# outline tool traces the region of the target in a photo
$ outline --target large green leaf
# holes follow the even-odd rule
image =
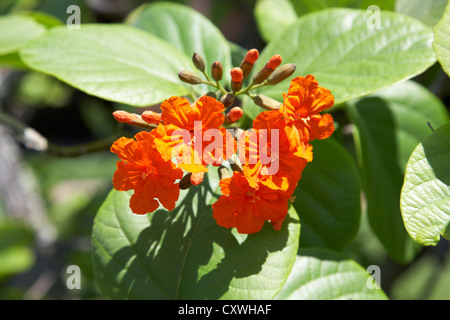
[[[199,53],[205,60],[207,68],[215,61],[220,61],[224,67],[225,73],[231,69],[231,58],[230,47],[226,39],[213,23],[197,11],[189,7],[175,3],[165,2],[159,2],[142,6],[136,10],[128,17],[127,22],[152,34],[170,43],[191,58],[194,52]],[[196,71],[192,65],[193,71]]]
[[[285,285],[276,298],[280,300],[385,300],[387,297],[382,290],[378,288],[375,282],[377,278],[374,273],[373,279],[366,270],[353,260],[345,259],[336,254],[331,251],[320,249],[302,249],[300,250],[291,273]]]
[[[421,21],[430,27],[434,27],[441,19],[447,5],[448,0],[429,0],[425,1],[421,0],[397,0],[395,4],[395,11],[399,13],[407,15],[417,19]]]
[[[409,78],[424,71],[436,61],[435,55],[432,47],[433,33],[431,29],[418,21],[409,17],[384,10],[380,20],[380,29],[368,28],[369,20],[366,10],[342,9],[329,9],[306,15],[298,19],[296,23],[285,29],[277,38],[270,42],[263,51],[255,69],[259,70],[274,54],[281,54],[285,63],[297,63],[297,69],[294,75],[300,75],[313,74],[318,80],[320,85],[330,90],[334,96],[337,104],[378,91],[404,79]],[[284,82],[264,90],[263,92],[278,100],[282,99],[281,92],[287,92],[289,85]]]
[[[446,9],[443,17],[441,21],[436,25],[434,29],[435,37],[433,45],[436,52],[437,58],[441,64],[445,72],[450,76],[450,1]]]
[[[93,230],[93,259],[97,282],[107,296],[114,299],[271,299],[277,294],[284,284],[290,272],[297,253],[300,225],[294,209],[289,209],[289,215],[280,231],[275,231],[269,223],[259,233],[247,236],[241,235],[217,225],[212,216],[211,204],[218,196],[211,190],[218,190],[216,170],[212,167],[207,175],[210,179],[199,186],[182,192],[176,208],[170,213],[164,210],[158,210],[151,214],[141,216],[133,215],[128,206],[130,194],[125,192],[112,191],[100,209],[95,219]]]
[[[295,22],[299,16],[333,7],[341,7],[361,9],[367,9],[369,13],[372,12],[371,6],[376,6],[381,10],[394,10],[394,0],[311,0],[304,0],[300,1],[290,0],[257,0],[255,7],[255,19],[262,37],[267,42],[276,38],[281,31]]]
[[[416,247],[406,231],[402,221],[399,203],[400,193],[407,161],[412,152],[419,142],[429,134],[430,130],[428,123],[437,127],[449,120],[445,108],[439,100],[425,88],[413,82],[405,82],[382,91],[369,97],[350,103],[347,110],[350,117],[355,126],[355,134],[356,142],[359,153],[364,188],[367,200],[367,207],[370,224],[375,233],[389,254],[399,262],[407,262],[413,257]]]
[[[275,38],[284,28],[294,23],[297,19],[297,15],[292,4],[289,0],[258,0],[255,5],[254,14],[259,31],[263,39],[268,42]]]
[[[407,165],[404,183],[401,195],[401,208],[403,220],[406,228],[409,233],[414,240],[423,245],[436,245],[439,241],[441,235],[450,241],[450,123],[447,124],[435,131],[416,147],[409,160]]]
[[[37,38],[45,32],[46,28],[42,25],[38,23],[31,17],[15,15],[6,16],[0,17],[0,30],[3,30],[0,34],[0,55],[10,54],[16,51],[30,40]]]
[[[390,10],[394,9],[394,0],[318,0],[305,0],[299,1],[295,0],[291,0],[297,13],[301,15],[330,8],[331,7],[343,7],[361,9],[366,9],[370,6],[375,5],[379,7],[382,11]]]
[[[344,249],[353,239],[358,231],[361,211],[360,195],[361,189],[358,170],[351,156],[337,143],[330,139],[320,141],[314,141],[314,160],[306,166],[294,195],[296,196],[294,204],[302,222],[301,247],[319,246],[339,250]]]
[[[89,25],[82,25],[81,29],[69,29],[65,27],[55,27],[38,39],[28,42],[20,51],[22,59],[32,68],[42,72],[50,74],[85,92],[102,98],[136,106],[148,106],[162,101],[174,95],[185,95],[190,89],[178,79],[177,73],[182,69],[186,69],[192,64],[188,57],[171,45],[155,36],[133,27],[124,25]]]

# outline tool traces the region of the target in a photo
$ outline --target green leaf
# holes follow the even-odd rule
[[[343,7],[361,9],[366,9],[370,6],[375,5],[379,7],[382,11],[391,10],[391,12],[394,8],[394,0],[318,0],[303,0],[301,1],[291,0],[297,13],[301,15],[313,12],[327,9],[331,7]]]
[[[166,42],[148,33],[133,27],[122,25],[85,24],[79,29],[69,29],[64,26],[60,27],[54,27],[43,36],[29,43],[20,50],[22,59],[32,68],[51,75],[85,92],[102,98],[135,106],[146,106],[158,103],[174,95],[183,95],[189,92],[189,88],[179,80],[177,75],[180,70],[188,67],[192,64],[185,55]]]
[[[368,10],[370,6],[377,6],[381,10],[388,10],[392,11],[394,7],[394,0],[311,0],[304,0],[300,1],[290,0],[258,0],[256,4],[254,14],[259,31],[263,39],[268,42],[276,38],[281,31],[295,22],[298,17],[306,14],[331,8],[332,7],[338,7],[362,9]]]
[[[437,58],[445,72],[450,76],[450,1],[446,9],[443,17],[441,21],[435,26],[434,31],[434,41],[433,45],[436,53]]]
[[[418,21],[409,17],[391,12],[383,11],[380,20],[380,29],[372,28],[372,16],[365,11],[349,9],[329,9],[301,17],[291,26],[285,29],[277,38],[270,42],[263,51],[255,69],[259,70],[274,54],[281,54],[284,63],[294,63],[298,65],[294,76],[311,74],[315,76],[321,86],[331,90],[337,104],[378,91],[402,80],[410,78],[424,71],[436,61],[432,46],[433,34],[431,29]],[[269,88],[260,89],[261,93],[269,95],[276,99],[282,99],[281,92],[286,92],[290,84],[284,82]]]
[[[127,22],[134,26],[142,29],[170,43],[189,57],[195,52],[199,54],[205,59],[207,71],[214,61],[220,61],[224,67],[225,72],[231,69],[231,58],[230,47],[227,40],[212,22],[200,13],[187,6],[168,2],[159,2],[142,6],[136,10],[128,17]],[[192,64],[190,70],[197,71]],[[204,89],[209,87],[202,86]]]
[[[353,260],[345,259],[331,251],[320,249],[304,249],[300,250],[291,273],[285,285],[276,298],[279,300],[386,300],[387,297],[383,291],[376,286],[375,280],[377,279],[374,273],[372,278],[366,270]]]
[[[421,0],[397,0],[395,4],[395,11],[399,13],[407,15],[419,20],[431,27],[434,27],[441,19],[447,5],[448,0],[429,0],[425,1]]]
[[[313,142],[314,150],[314,160],[306,166],[294,195],[295,199],[294,205],[302,223],[302,231],[300,243],[300,247],[323,247],[338,250],[344,249],[355,237],[359,227],[361,208],[360,196],[361,188],[358,170],[352,158],[341,145],[331,139]]]
[[[276,38],[277,35],[286,27],[294,23],[297,19],[297,15],[292,4],[289,0],[258,0],[255,6],[254,14],[259,31],[263,39],[268,42]]]
[[[45,32],[46,28],[40,24],[36,22],[33,18],[24,16],[14,15],[9,15],[7,16],[0,17],[0,30],[3,30],[0,34],[0,55],[10,54],[16,51],[27,42],[40,36]]]
[[[450,240],[450,122],[443,126],[431,134],[421,143],[416,147],[408,162],[406,170],[404,183],[401,194],[401,210],[404,223],[407,230],[411,237],[417,242],[422,245],[435,245],[439,242],[441,234],[445,239]]]
[[[216,169],[211,168],[201,185],[182,192],[176,207],[170,214],[164,210],[158,210],[153,213],[141,216],[132,214],[129,208],[130,193],[112,190],[94,220],[93,235],[93,261],[97,282],[105,294],[112,299],[272,299],[281,289],[289,274],[297,253],[300,225],[294,209],[289,209],[289,215],[280,231],[275,231],[269,223],[259,233],[246,236],[238,234],[231,230],[218,226],[212,216],[211,203],[217,198],[218,180]]]
[[[18,52],[16,51],[11,53],[0,55],[0,66],[1,68],[10,69],[29,70],[29,68],[21,59]]]
[[[361,168],[370,224],[373,230],[389,254],[399,262],[408,262],[414,255],[417,247],[408,235],[402,221],[399,203],[400,195],[406,164],[412,152],[419,142],[429,134],[430,130],[428,123],[434,126],[439,126],[448,121],[448,115],[440,100],[423,87],[412,81],[399,84],[368,97],[348,104],[348,113],[355,127],[355,138],[359,156],[359,163]]]

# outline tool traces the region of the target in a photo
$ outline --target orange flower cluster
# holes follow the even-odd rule
[[[173,209],[179,196],[180,187],[176,180],[183,178],[183,170],[192,173],[191,180],[194,185],[200,184],[203,176],[201,173],[208,171],[207,164],[218,166],[234,153],[234,145],[226,142],[233,139],[231,134],[222,125],[225,119],[223,104],[208,96],[204,96],[191,105],[186,98],[173,97],[163,102],[161,106],[162,112],[160,118],[152,113],[144,113],[140,118],[150,124],[155,124],[155,118],[160,121],[151,132],[143,131],[137,134],[134,139],[122,138],[114,142],[111,148],[112,152],[117,154],[122,161],[117,161],[117,170],[114,175],[113,185],[116,190],[122,191],[135,190],[130,202],[130,207],[135,214],[144,214],[154,211],[159,205],[157,199],[169,211]],[[115,115],[116,119],[128,123],[135,124],[137,115],[129,114],[126,118],[123,111],[118,111]],[[214,139],[215,144],[207,143]],[[172,160],[175,156],[177,165]]]
[[[138,215],[154,211],[161,205],[170,211],[174,209],[181,188],[185,188],[187,177],[189,186],[200,184],[209,165],[220,166],[226,160],[236,165],[234,156],[239,155],[240,166],[231,166],[235,170],[231,177],[222,177],[220,183],[222,195],[213,205],[213,217],[219,225],[228,228],[236,228],[239,233],[254,233],[259,231],[267,220],[276,230],[280,229],[287,214],[289,202],[305,167],[313,159],[311,140],[328,138],[334,131],[332,115],[320,113],[333,105],[334,99],[329,90],[320,87],[313,76],[293,78],[287,93],[283,94],[284,101],[278,110],[264,111],[254,120],[252,128],[235,138],[224,126],[238,120],[242,115],[242,109],[233,107],[226,116],[224,104],[209,96],[203,96],[193,103],[182,97],[172,97],[161,104],[162,114],[147,111],[140,115],[117,111],[113,116],[119,121],[150,129],[151,131],[140,131],[133,140],[123,137],[114,142],[110,150],[122,160],[117,162],[117,169],[113,178],[113,185],[116,190],[122,191],[135,190],[129,202],[131,210]],[[252,49],[242,64],[245,72],[238,68],[232,70],[232,82],[240,87],[232,89],[237,93],[257,57],[257,51]],[[281,62],[281,57],[275,56],[254,78],[260,83],[271,74]],[[196,64],[204,68],[200,57],[194,55]],[[292,67],[288,66],[288,72],[293,72]]]
[[[328,114],[321,115],[320,111],[330,108],[334,103],[334,99],[330,91],[318,86],[317,82],[313,76],[309,75],[305,77],[298,77],[293,79],[287,94],[284,94],[284,102],[280,110],[266,111],[259,114],[253,123],[253,129],[245,137],[245,162],[241,173],[235,171],[232,177],[222,180],[220,184],[222,195],[213,206],[213,216],[219,225],[229,228],[236,227],[239,233],[255,233],[261,229],[265,221],[270,221],[276,230],[280,229],[288,210],[289,201],[301,177],[302,172],[308,162],[312,161],[312,148],[310,141],[317,139],[325,139],[333,133],[334,127],[332,116]],[[267,130],[268,138],[257,141],[263,130]],[[272,159],[269,164],[264,164],[263,153]],[[276,140],[272,137],[276,133]],[[276,168],[272,167],[277,162]],[[274,143],[278,144],[275,149]]]

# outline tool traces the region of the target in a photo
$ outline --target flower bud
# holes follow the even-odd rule
[[[226,93],[226,94],[222,96],[220,102],[223,104],[225,108],[232,106],[235,100],[235,96],[231,93]]]
[[[268,69],[275,70],[282,62],[282,57],[279,55],[276,55],[272,56],[268,63],[267,62],[266,68]]]
[[[231,177],[230,173],[227,167],[226,167],[222,165],[218,168],[218,173],[220,180],[226,179]]]
[[[116,121],[123,123],[132,124],[134,124],[135,121],[138,120],[139,116],[135,114],[130,113],[123,110],[120,110],[113,112],[113,117],[114,117]]]
[[[252,81],[253,84],[260,84],[263,82],[272,74],[273,70],[265,68],[263,68],[255,75]]]
[[[192,186],[191,179],[191,173],[186,173],[188,174],[184,175],[182,179],[180,180],[179,185],[180,189],[183,190],[190,188]]]
[[[257,49],[252,49],[247,52],[246,56],[242,61],[240,65],[240,67],[243,71],[243,75],[244,79],[246,79],[252,70],[254,64],[259,57],[259,53]]]
[[[230,71],[231,77],[231,89],[234,91],[232,92],[237,92],[241,90],[243,83],[243,72],[241,68],[237,67],[235,68],[234,68]]]
[[[279,55],[276,55],[272,56],[269,62],[254,76],[253,80],[253,84],[259,84],[263,82],[268,79],[277,67],[281,64],[282,60],[281,56]]]
[[[205,62],[202,56],[197,53],[194,53],[192,58],[194,66],[200,71],[203,72],[205,72],[206,67],[205,66]]]
[[[202,83],[202,79],[197,75],[190,71],[184,70],[178,73],[179,78],[184,82],[195,85],[198,84]]]
[[[221,63],[217,61],[216,61],[212,64],[211,69],[211,73],[212,77],[215,81],[219,81],[222,79],[223,73],[223,67]]]
[[[227,115],[231,123],[233,123],[239,120],[243,115],[243,110],[239,107],[235,107],[231,109]]]
[[[208,92],[207,91],[206,95],[213,98],[217,100],[217,96],[215,92],[210,92],[212,91]]]
[[[192,173],[190,177],[190,181],[192,184],[193,185],[198,185],[202,183],[204,176],[204,172],[200,172],[196,173]]]
[[[253,96],[252,98],[255,104],[261,107],[266,110],[278,110],[281,108],[282,104],[276,100],[266,96],[258,94],[258,95]]]
[[[251,64],[254,64],[259,57],[259,53],[257,49],[252,49],[248,51],[244,60],[245,61]]]
[[[142,119],[146,122],[150,124],[157,124],[161,123],[161,115],[162,114],[151,111],[144,111],[142,115]]]
[[[143,128],[149,130],[156,128],[156,125],[145,122],[140,115],[130,113],[122,110],[118,110],[118,111],[113,112],[113,117],[114,117],[116,121],[124,123]]]
[[[237,67],[235,67],[230,71],[232,82],[234,82],[238,83],[243,81],[243,72],[241,68]]]
[[[273,72],[273,74],[267,79],[267,83],[270,85],[275,85],[289,77],[295,72],[296,66],[295,64],[285,64]]]

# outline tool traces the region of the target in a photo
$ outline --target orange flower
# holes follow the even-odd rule
[[[113,178],[113,185],[116,190],[121,191],[135,190],[130,200],[130,207],[133,212],[137,214],[144,214],[152,212],[158,208],[160,203],[169,211],[173,209],[179,196],[179,185],[174,181],[183,177],[183,171],[175,166],[171,161],[164,161],[155,147],[153,143],[153,134],[146,131],[142,131],[135,135],[135,140],[123,137],[114,142],[110,150],[119,156],[122,161],[117,161],[117,168]]]
[[[176,156],[179,167],[189,172],[195,173],[208,171],[206,166],[210,164],[219,166],[223,160],[227,160],[234,152],[234,147],[232,135],[223,127],[221,127],[225,120],[223,104],[211,97],[205,95],[191,105],[187,99],[180,97],[173,97],[165,101],[161,104],[162,114],[161,118],[163,123],[154,130],[155,134],[155,143],[158,150],[166,161]]]
[[[238,232],[246,234],[254,233],[260,231],[265,221],[270,221],[276,230],[279,230],[286,216],[288,208],[288,201],[292,193],[273,189],[260,183],[252,187],[245,175],[235,172],[231,178],[221,180],[220,184],[222,195],[213,205],[213,218],[217,220],[218,225],[228,228],[236,227]]]
[[[248,134],[246,138],[246,158],[243,168],[251,186],[256,186],[259,180],[263,184],[273,189],[278,189],[286,191],[290,185],[296,185],[301,176],[302,172],[306,165],[307,161],[298,154],[297,150],[292,150],[289,139],[290,127],[286,127],[283,115],[278,111],[266,111],[259,114],[253,123],[253,128]]]
[[[280,111],[285,115],[287,123],[294,126],[299,132],[292,132],[292,137],[294,142],[298,143],[298,139],[307,142],[317,139],[324,139],[329,137],[334,131],[333,117],[329,114],[320,114],[320,112],[333,106],[334,102],[334,98],[330,91],[322,87],[318,86],[317,80],[310,74],[305,77],[298,77],[293,79],[287,94],[284,94],[284,103]]]

